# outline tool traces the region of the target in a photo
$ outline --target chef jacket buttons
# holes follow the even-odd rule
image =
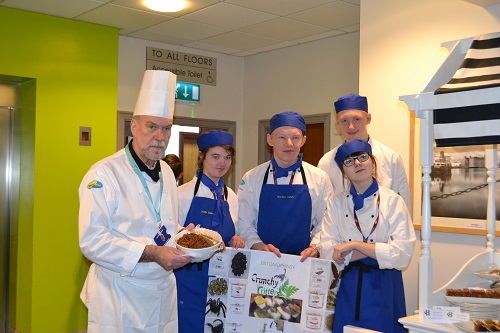
[[[372,218],[374,218],[374,215],[371,215]]]
[[[348,217],[348,214],[346,214],[346,217]]]
[[[349,243],[351,240],[352,239],[349,239]]]

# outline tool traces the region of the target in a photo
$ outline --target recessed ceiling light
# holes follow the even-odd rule
[[[181,10],[186,7],[187,4],[185,0],[145,0],[144,2],[147,7],[152,10],[162,12],[177,12]]]

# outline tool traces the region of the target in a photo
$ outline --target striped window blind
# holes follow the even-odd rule
[[[480,36],[473,39],[462,63],[450,81],[435,91],[436,105],[434,112],[434,127],[436,147],[476,145],[500,143],[500,32]]]

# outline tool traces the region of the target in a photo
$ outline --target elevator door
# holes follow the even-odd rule
[[[0,105],[0,194],[0,332],[7,332],[8,277],[9,241],[10,199],[11,165],[11,148],[12,144],[11,139],[11,130],[10,109]]]

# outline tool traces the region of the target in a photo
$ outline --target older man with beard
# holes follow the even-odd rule
[[[147,70],[145,74],[131,124],[133,139],[125,148],[93,165],[84,177],[80,187],[79,239],[82,252],[92,263],[80,297],[88,308],[88,332],[153,332],[174,333],[178,331],[177,314],[176,283],[172,270],[183,266],[191,261],[173,246],[173,236],[179,231],[176,182],[171,169],[162,159],[170,137],[174,109],[176,78],[171,72]]]

